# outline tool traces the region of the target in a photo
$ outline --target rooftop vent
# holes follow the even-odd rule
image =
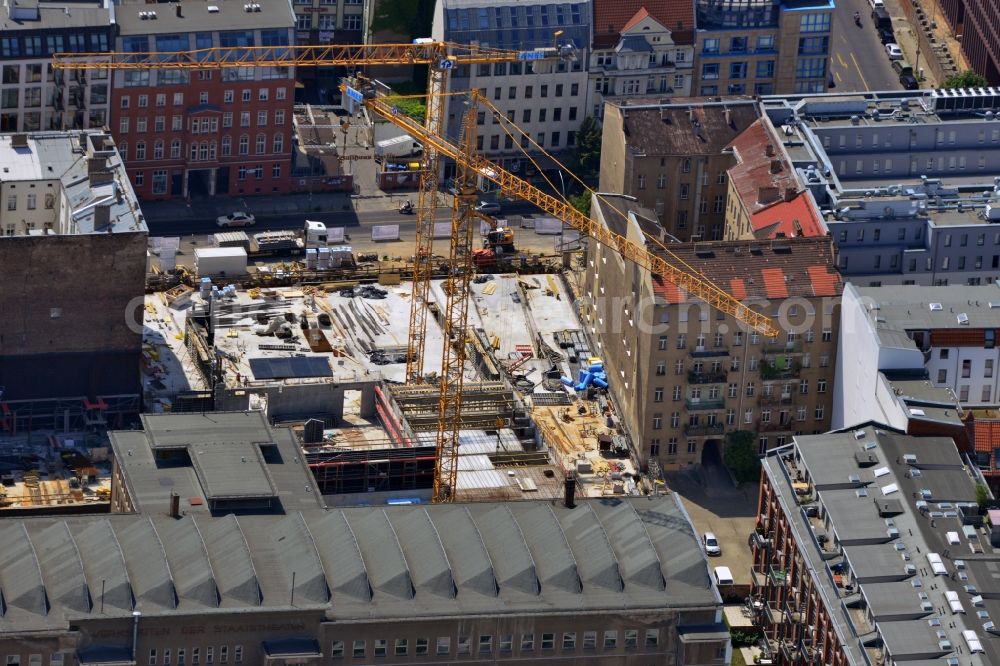
[[[903,454],[903,459],[906,464],[911,465],[917,465],[917,456],[914,454],[908,454]]]
[[[941,303],[935,303],[930,303],[928,308],[932,311],[939,311],[943,310],[943,307]]]
[[[866,436],[866,431],[862,429],[853,432],[855,439],[860,440],[865,438]]]
[[[956,318],[959,325],[969,325],[969,316],[965,313],[959,313]]]
[[[220,9],[217,5],[208,5],[206,10],[210,13],[219,13]]]

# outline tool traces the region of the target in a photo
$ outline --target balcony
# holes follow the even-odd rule
[[[792,341],[778,341],[765,343],[763,347],[764,353],[768,355],[787,354],[801,353],[803,349],[803,341],[798,338]]]
[[[697,372],[692,370],[688,372],[688,382],[691,384],[709,384],[726,383],[728,375],[724,370],[715,371],[709,371]]]
[[[724,434],[725,428],[723,424],[715,424],[685,425],[684,432],[686,436],[715,436]]]
[[[695,358],[727,357],[731,354],[727,348],[707,348],[704,346],[696,346],[693,348],[689,348],[688,353],[690,357]]]
[[[783,358],[779,357],[772,362],[765,361],[761,363],[760,368],[761,377],[763,381],[786,379],[795,379],[799,378],[802,367],[800,363],[794,362],[788,365]]]
[[[791,419],[787,419],[783,422],[776,420],[767,421],[757,420],[757,432],[792,432],[794,429],[794,423]]]
[[[794,404],[794,394],[790,393],[771,392],[770,394],[765,393],[761,393],[758,399],[758,403],[761,405],[774,406],[789,406]]]
[[[783,587],[787,585],[788,581],[788,572],[784,569],[773,566],[768,567],[767,577],[771,585],[778,587]]]
[[[721,409],[724,405],[724,398],[686,398],[685,401],[686,408],[690,411]]]

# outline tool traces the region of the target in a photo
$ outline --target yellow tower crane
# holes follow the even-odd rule
[[[447,502],[455,499],[458,467],[458,445],[468,317],[469,285],[473,269],[473,222],[479,218],[474,209],[479,179],[486,179],[498,185],[504,194],[526,200],[598,242],[766,336],[775,337],[779,331],[765,315],[757,313],[680,262],[679,266],[591,220],[565,201],[549,195],[475,153],[475,105],[478,93],[471,93],[473,102],[462,117],[462,130],[458,145],[445,138],[443,122],[448,75],[454,67],[471,64],[548,60],[573,56],[567,47],[522,51],[508,51],[417,39],[413,44],[349,45],[213,48],[176,53],[131,53],[57,54],[52,63],[55,69],[215,69],[239,67],[343,66],[358,68],[373,65],[429,65],[426,120],[423,124],[398,112],[387,100],[371,91],[344,86],[345,95],[422,141],[425,155],[418,202],[414,276],[406,377],[408,382],[421,381],[426,334],[426,316],[430,281],[434,211],[437,207],[438,165],[442,156],[456,161],[456,190],[452,215],[444,329],[445,333],[439,399],[437,443],[433,501]]]

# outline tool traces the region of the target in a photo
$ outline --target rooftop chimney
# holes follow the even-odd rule
[[[764,187],[760,187],[758,191],[758,203],[763,204],[771,203],[779,199],[781,195],[779,188],[768,186]]]
[[[780,160],[776,159],[772,159],[770,163],[770,172],[773,174],[779,174],[782,170],[782,164]]]
[[[179,18],[183,18],[182,9],[182,7],[180,3],[179,3],[175,5],[175,9],[176,15]]]
[[[28,135],[23,133],[19,133],[11,135],[11,146],[14,148],[28,148]]]
[[[109,204],[101,204],[94,207],[94,231],[106,227],[110,230],[111,220],[111,216],[110,214],[111,208]]]
[[[575,508],[575,502],[576,480],[574,472],[569,472],[566,477],[564,487],[564,503],[566,507],[570,509]]]
[[[772,158],[775,154],[775,149],[773,144],[769,143],[768,143],[765,150],[767,156]]]
[[[172,492],[170,496],[169,507],[169,514],[171,518],[178,519],[181,517],[180,512],[180,499],[177,493]]]
[[[785,201],[792,201],[797,195],[797,188],[790,186],[785,188]]]

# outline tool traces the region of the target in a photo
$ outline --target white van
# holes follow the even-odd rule
[[[884,8],[884,0],[869,0],[870,5],[873,10],[877,8]]]
[[[729,586],[734,585],[734,581],[730,568],[723,566],[714,567],[714,575],[715,581],[718,586]]]

